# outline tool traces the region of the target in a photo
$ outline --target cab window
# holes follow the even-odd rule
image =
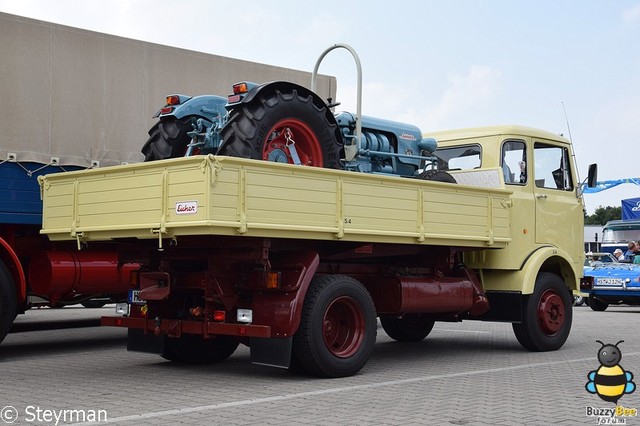
[[[526,146],[523,141],[515,140],[508,140],[503,143],[501,153],[501,166],[505,183],[514,185],[525,185],[527,182],[527,169]]]
[[[438,148],[433,155],[436,157],[436,167],[440,170],[464,170],[480,168],[481,164],[481,157],[482,151],[480,145],[475,144],[471,145],[448,148]]]
[[[534,174],[536,187],[543,188],[569,191],[573,189],[573,183],[570,168],[570,160],[568,150],[562,147],[536,142],[534,145],[535,165]]]

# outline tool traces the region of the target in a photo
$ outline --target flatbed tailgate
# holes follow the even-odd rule
[[[42,233],[54,240],[98,241],[119,238],[159,239],[190,235],[238,235],[259,237],[446,245],[503,248],[510,240],[509,202],[510,191],[499,188],[486,188],[325,169],[210,155],[190,157],[49,175],[40,178],[44,208]]]

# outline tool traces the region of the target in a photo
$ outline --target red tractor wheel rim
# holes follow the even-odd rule
[[[336,299],[328,306],[323,319],[323,334],[326,347],[335,357],[346,358],[352,356],[358,351],[363,341],[365,333],[365,324],[363,312],[355,300],[349,297],[344,296]]]
[[[543,333],[549,336],[556,334],[563,327],[565,320],[565,307],[561,296],[556,290],[547,290],[542,295],[538,304],[537,315],[540,326]]]
[[[276,123],[269,132],[263,148],[262,159],[267,161],[284,162],[291,164],[296,164],[289,145],[293,142],[296,151],[300,160],[301,165],[323,167],[323,159],[321,145],[316,135],[306,123],[294,118],[287,118]]]

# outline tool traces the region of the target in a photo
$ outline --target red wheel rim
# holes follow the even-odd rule
[[[307,124],[295,118],[287,118],[276,123],[269,132],[263,148],[262,159],[267,161],[284,162],[291,164],[295,164],[291,151],[288,145],[293,141],[298,156],[302,165],[319,167],[323,167],[323,161],[321,145],[315,134]]]
[[[565,307],[561,296],[554,290],[547,290],[542,295],[539,302],[537,311],[538,321],[543,332],[545,334],[549,336],[554,334],[561,330],[565,321]]]
[[[365,333],[365,323],[363,313],[356,301],[349,297],[344,296],[334,300],[328,307],[323,318],[323,334],[326,347],[335,357],[345,358],[351,356],[357,352],[363,341]]]

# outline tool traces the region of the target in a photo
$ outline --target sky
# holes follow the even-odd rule
[[[36,19],[170,46],[312,72],[318,56],[335,43],[345,43],[356,49],[363,68],[363,114],[413,124],[425,132],[455,128],[517,123],[569,136],[574,143],[579,176],[585,180],[589,163],[598,163],[600,181],[640,177],[640,157],[635,155],[640,146],[640,0],[477,0],[311,1],[289,0],[191,0],[187,2],[159,0],[0,0],[0,11]],[[337,101],[342,102],[341,109],[355,112],[356,75],[354,61],[345,49],[331,52],[320,66],[320,72],[338,77]],[[588,214],[600,206],[620,206],[620,199],[640,197],[640,186],[625,184],[603,192],[585,195]]]

